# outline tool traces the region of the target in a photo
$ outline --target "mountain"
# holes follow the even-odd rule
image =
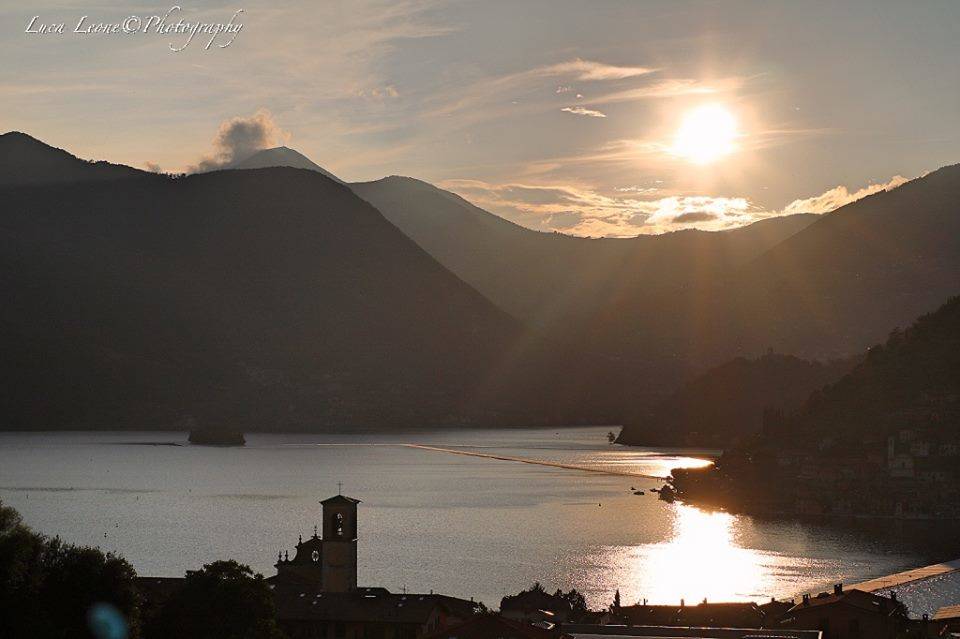
[[[772,219],[732,231],[719,233],[690,230],[654,236],[644,235],[628,239],[593,239],[529,230],[476,207],[459,196],[416,179],[395,176],[372,182],[351,184],[355,192],[373,204],[391,221],[451,270],[515,316],[539,323],[550,322],[550,315],[574,315],[584,311],[584,305],[627,296],[664,285],[678,283],[743,264],[814,221],[815,215],[799,215]]]
[[[448,192],[418,180],[396,176],[349,186],[440,262],[503,309],[548,339],[579,342],[588,351],[612,354],[655,372],[643,382],[653,394],[673,391],[677,384],[732,358],[763,353],[770,348],[806,359],[834,360],[862,350],[885,334],[891,325],[904,324],[953,293],[953,283],[960,280],[960,166],[944,168],[892,190],[875,194],[822,216],[807,215],[772,218],[727,232],[686,231],[627,239],[587,239],[532,231],[495,216]]]
[[[740,269],[711,301],[711,313],[726,318],[723,330],[747,351],[767,347],[805,357],[826,358],[861,351],[882,338],[893,326],[905,326],[918,316],[936,308],[946,298],[956,293],[960,275],[960,165],[945,167],[890,191],[874,194],[829,213]]]
[[[617,441],[622,444],[646,446],[689,446],[711,448],[726,448],[741,438],[752,435],[761,429],[765,413],[796,410],[816,390],[837,380],[854,366],[854,360],[836,360],[827,364],[804,360],[788,355],[769,353],[754,359],[740,357],[707,371],[684,385],[646,413],[626,423]]]
[[[775,218],[731,231],[716,233],[688,231],[627,239],[587,239],[533,232],[501,220],[452,194],[409,178],[388,178],[351,187],[447,267],[507,311],[556,339],[576,338],[589,349],[656,363],[657,375],[647,382],[672,390],[676,383],[732,358],[760,354],[771,348],[806,359],[834,359],[862,351],[896,325],[904,325],[953,293],[960,274],[960,165],[943,168],[890,191],[877,193],[825,215]]]
[[[508,312],[555,340],[576,339],[590,349],[644,362],[656,373],[644,381],[661,390],[671,389],[682,377],[699,370],[700,364],[675,356],[676,329],[695,317],[678,315],[691,306],[695,307],[701,291],[814,221],[817,216],[799,215],[771,219],[726,232],[683,231],[654,236],[644,235],[629,239],[592,239],[528,230],[481,209],[454,194],[413,178],[392,177],[372,182],[350,184],[356,193],[376,206],[391,221],[449,269]]]
[[[37,185],[56,182],[104,181],[139,175],[144,172],[122,165],[116,165],[103,161],[94,162],[80,159],[63,150],[40,144],[33,138],[21,132],[8,132],[0,136],[0,187],[12,185]]]
[[[27,184],[0,187],[0,294],[0,416],[3,428],[138,428],[190,423],[250,429],[307,429],[366,426],[565,423],[596,419],[626,397],[629,374],[616,363],[529,337],[518,323],[450,273],[350,189],[314,171],[284,168],[221,171],[178,178],[122,168],[109,182],[100,174],[109,167],[88,164],[25,136],[5,136],[0,142],[0,158],[18,157]],[[67,183],[46,172],[49,166],[69,167]]]
[[[869,349],[863,362],[838,381],[813,394],[799,411],[768,425],[768,436],[799,444],[817,436],[831,438],[833,447],[861,441],[863,437],[884,438],[905,428],[930,429],[949,439],[960,438],[960,297],[953,297],[934,312],[921,317],[906,329],[894,329],[885,342]]]
[[[343,184],[342,180],[324,169],[302,154],[285,146],[261,150],[230,167],[238,169],[251,169],[281,167],[299,168],[315,171],[336,182]]]
[[[768,414],[761,431],[725,453],[714,467],[697,471],[673,470],[674,483],[681,497],[692,502],[751,512],[778,512],[905,517],[960,517],[960,475],[956,466],[960,448],[960,297],[952,297],[936,311],[922,317],[906,330],[894,330],[885,342],[870,349],[863,361],[841,379],[812,394],[799,409],[783,414]]]

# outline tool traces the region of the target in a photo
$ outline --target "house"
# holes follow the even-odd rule
[[[823,639],[892,639],[909,624],[905,607],[896,599],[895,594],[885,597],[855,589],[845,590],[842,584],[836,584],[833,593],[821,593],[814,597],[804,595],[802,601],[791,608],[776,626],[780,628],[820,630],[823,634]]]
[[[634,626],[700,626],[740,628],[761,628],[764,624],[764,614],[761,608],[754,602],[710,603],[705,601],[693,606],[687,606],[682,601],[680,605],[649,605],[621,606],[617,611],[617,616],[626,624]]]
[[[418,639],[469,619],[474,610],[469,602],[436,595],[390,593],[380,588],[344,593],[300,592],[287,591],[276,597],[277,615],[280,626],[290,639]]]

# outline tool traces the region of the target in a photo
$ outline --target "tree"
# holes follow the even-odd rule
[[[179,639],[277,639],[282,637],[277,625],[273,596],[262,575],[253,573],[250,567],[231,560],[207,564],[201,570],[188,573],[183,586],[163,605],[156,618],[147,628],[147,636],[153,639],[166,639],[172,637]]]
[[[611,607],[611,611],[618,611],[621,607],[621,596],[618,588],[615,592],[614,599]]]
[[[91,615],[97,610],[111,616],[110,627],[126,627],[125,637],[139,636],[139,591],[136,585],[136,573],[130,564],[125,560],[110,553],[105,554],[97,548],[79,547],[62,543],[57,539],[49,541],[45,554],[44,576],[40,593],[40,601],[44,602],[45,613],[54,628],[84,628],[83,632],[76,635],[72,633],[67,636],[91,636]]]
[[[575,589],[572,589],[568,592],[562,594],[563,599],[570,605],[572,617],[576,618],[588,611],[584,595]]]
[[[133,568],[123,559],[95,548],[72,546],[34,532],[24,525],[15,510],[0,504],[0,611],[0,636],[68,639],[93,637],[90,620],[92,613],[105,611],[107,615],[104,619],[115,632],[112,636],[136,639],[140,636],[138,595]]]

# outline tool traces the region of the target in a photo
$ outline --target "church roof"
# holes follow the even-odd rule
[[[362,502],[360,500],[349,497],[342,495],[337,495],[320,501],[321,504],[334,504],[338,503],[351,504],[358,504]]]

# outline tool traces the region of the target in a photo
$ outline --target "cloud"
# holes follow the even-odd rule
[[[354,93],[357,97],[370,100],[379,101],[389,99],[398,98],[400,94],[394,85],[388,85],[384,87],[376,87],[359,89]]]
[[[683,213],[672,218],[673,223],[680,224],[687,224],[701,222],[708,222],[718,219],[716,214],[704,211],[690,211],[692,212]]]
[[[795,200],[784,207],[782,214],[812,213],[821,214],[831,212],[842,206],[879,192],[893,189],[909,181],[902,176],[896,175],[886,182],[878,184],[872,184],[851,193],[846,186],[840,185],[828,190],[821,194],[813,197]]]
[[[586,116],[597,118],[607,118],[606,114],[599,111],[593,110],[578,106],[574,107],[565,107],[561,109],[561,111],[577,115]]]
[[[213,143],[214,150],[212,154],[204,157],[195,165],[189,168],[187,172],[206,172],[228,167],[246,158],[260,150],[284,144],[291,136],[279,127],[268,110],[261,109],[250,117],[235,117],[222,122]]]
[[[148,161],[143,164],[147,171],[154,173],[164,173],[160,165],[152,161]]]
[[[641,234],[654,234],[692,227],[708,230],[720,230],[746,224],[769,214],[752,205],[746,198],[736,198],[705,196],[672,196],[656,198],[644,198],[614,190],[604,194],[592,188],[566,184],[489,183],[475,180],[448,180],[441,185],[455,192],[478,206],[529,228],[544,231],[558,231],[577,236],[631,237]]]
[[[583,222],[583,217],[582,213],[575,211],[566,211],[547,215],[544,221],[543,225],[548,228],[559,230],[567,230],[578,226]]]
[[[536,68],[532,73],[538,75],[570,75],[581,81],[617,80],[634,77],[651,73],[657,70],[652,68],[631,66],[618,66],[576,58],[570,61]]]
[[[512,107],[506,113],[515,115],[518,111],[529,112],[541,112],[555,108],[555,102],[547,97],[574,91],[569,84],[555,84],[556,79],[598,82],[603,81],[615,83],[622,87],[622,81],[653,73],[659,69],[637,66],[620,66],[577,58],[563,62],[539,66],[516,72],[482,78],[462,87],[455,87],[435,97],[436,105],[423,115],[431,119],[466,112],[465,123],[504,117],[504,105],[509,103]],[[523,98],[521,110],[515,107],[522,102],[516,98]],[[576,92],[578,98],[582,98],[582,93]],[[659,93],[653,97],[664,97]]]
[[[689,78],[676,78],[668,79],[644,86],[621,90],[593,97],[589,100],[589,104],[604,104],[651,99],[660,99],[690,96],[711,95],[734,92],[745,84],[745,79],[740,77],[730,77],[705,81]]]

